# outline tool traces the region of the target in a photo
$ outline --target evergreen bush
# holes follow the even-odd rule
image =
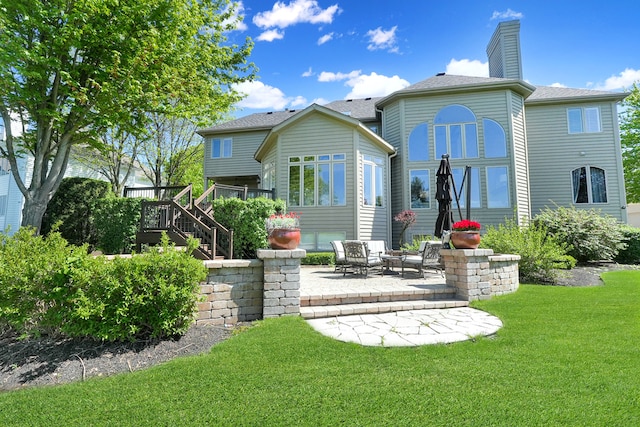
[[[87,243],[91,251],[97,246],[97,236],[94,221],[96,202],[111,192],[108,182],[87,178],[73,177],[63,179],[58,190],[50,200],[42,220],[41,233],[46,234],[50,232],[56,227],[64,239],[71,244],[80,246]]]
[[[628,225],[621,225],[620,228],[623,235],[623,241],[626,245],[626,248],[620,250],[614,259],[616,262],[624,264],[640,264],[640,228],[633,227]]]
[[[95,223],[97,238],[97,248],[106,254],[116,254],[131,253],[134,248],[136,238],[136,234],[139,228],[141,212],[141,203],[144,198],[126,198],[110,196],[101,199],[96,202],[95,217]]]
[[[264,197],[252,198],[245,201],[237,198],[221,198],[213,200],[213,216],[221,225],[234,230],[234,258],[245,259],[251,259],[256,257],[257,249],[268,248],[267,234],[264,221],[272,214],[285,211],[285,202],[280,199],[274,200]]]

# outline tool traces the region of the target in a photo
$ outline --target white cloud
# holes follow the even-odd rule
[[[312,67],[309,67],[309,69],[307,71],[303,72],[301,76],[304,77],[310,77],[316,74],[312,71]]]
[[[329,103],[330,101],[321,97],[320,98],[316,98],[311,102],[320,105],[324,105]]]
[[[524,17],[524,13],[514,11],[509,8],[505,11],[494,11],[492,15],[491,20],[502,19],[521,19]]]
[[[549,86],[553,87],[562,88],[566,88],[567,86],[561,83],[557,82],[554,83]]]
[[[301,96],[297,96],[297,97],[290,101],[290,106],[295,107],[305,107],[308,105],[309,105],[307,100],[305,97]]]
[[[256,39],[258,41],[267,41],[269,42],[280,39],[283,39],[284,35],[284,32],[282,32],[276,29],[271,29],[273,30],[269,30],[265,31],[259,35]]]
[[[313,24],[324,23],[331,23],[335,15],[340,13],[341,9],[336,4],[324,9],[318,6],[317,0],[293,0],[287,5],[283,2],[279,1],[275,3],[270,11],[261,12],[255,15],[252,22],[260,28],[268,28],[277,27],[282,29],[300,23],[309,23]]]
[[[613,75],[605,80],[604,84],[595,85],[594,89],[611,91],[615,90],[626,89],[630,88],[634,82],[640,81],[640,70],[636,70],[628,68],[621,72],[617,75]]]
[[[319,38],[317,44],[320,45],[321,45],[333,39],[334,33],[332,32],[327,34],[326,34]]]
[[[395,34],[397,29],[397,25],[388,30],[383,30],[380,26],[374,30],[369,30],[366,34],[369,38],[369,44],[367,47],[368,50],[387,50],[390,52],[398,52],[397,39]]]
[[[283,110],[291,101],[292,99],[285,96],[281,90],[258,81],[251,82],[244,82],[233,86],[238,92],[248,95],[236,105],[239,107],[245,108],[262,109]]]
[[[347,80],[356,78],[361,75],[361,70],[355,70],[347,74],[343,73],[338,73],[328,72],[324,71],[319,74],[318,81],[321,82],[332,82],[336,81]]]
[[[446,65],[446,74],[470,76],[485,77],[489,77],[489,73],[488,62],[482,62],[478,60],[471,60],[467,59],[457,60],[454,58]]]
[[[396,91],[404,88],[410,85],[410,83],[396,75],[391,77],[378,74],[374,72],[368,75],[363,75],[361,70],[355,70],[348,73],[321,72],[318,78],[318,82],[330,82],[345,81],[345,86],[350,87],[351,91],[345,96],[345,99],[350,99],[371,97],[384,96]]]

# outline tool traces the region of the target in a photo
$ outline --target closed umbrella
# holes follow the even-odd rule
[[[452,174],[448,159],[448,155],[443,155],[439,168],[436,174],[436,192],[435,197],[438,203],[438,215],[435,227],[434,236],[441,238],[444,232],[450,230],[453,222],[452,201],[451,191],[452,183]]]

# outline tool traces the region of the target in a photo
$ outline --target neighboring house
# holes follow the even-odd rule
[[[330,250],[330,241],[336,239],[383,239],[396,246],[401,226],[391,220],[394,214],[406,209],[415,210],[419,222],[408,231],[414,234],[433,234],[438,211],[434,197],[436,174],[442,155],[448,153],[456,185],[459,190],[466,165],[471,171],[471,217],[485,226],[503,223],[506,218],[528,219],[546,207],[573,206],[580,208],[597,208],[623,222],[627,222],[623,171],[616,106],[628,94],[576,89],[533,86],[522,79],[518,20],[499,24],[487,48],[491,78],[439,74],[382,98],[338,101],[322,106],[312,105],[304,110],[254,114],[198,132],[206,139],[204,173],[207,180],[227,184],[242,184],[276,189],[276,196],[286,200],[289,210],[301,213],[302,247],[308,250]],[[462,193],[463,216],[466,197]]]
[[[22,220],[22,210],[24,202],[24,198],[16,183],[10,170],[10,166],[8,160],[4,158],[0,158],[0,232],[7,232],[7,234],[12,235],[20,228]],[[69,164],[65,173],[64,177],[82,177],[102,180],[106,180],[102,175],[87,167],[70,160]],[[29,186],[33,165],[33,157],[17,159],[18,166],[22,179]],[[127,185],[131,187],[144,186],[152,186],[151,182],[145,177],[140,169],[136,168],[127,181]],[[4,129],[0,129],[0,141],[4,141]]]

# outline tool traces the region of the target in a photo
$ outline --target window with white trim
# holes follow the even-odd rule
[[[383,167],[383,158],[369,155],[363,155],[363,169],[364,173],[363,182],[363,204],[366,206],[384,206],[384,202]]]
[[[592,166],[583,166],[572,171],[572,181],[573,203],[577,204],[590,203],[607,203],[606,177],[604,169]]]
[[[600,113],[599,107],[576,107],[567,109],[568,129],[568,134],[583,133],[594,133],[601,132]]]
[[[228,158],[232,157],[232,138],[213,138],[211,141],[211,158]]]
[[[428,123],[420,123],[413,128],[409,136],[408,145],[408,161],[429,161],[428,130]]]
[[[473,112],[468,108],[462,105],[454,105],[443,107],[436,115],[434,119],[434,131],[436,158],[440,158],[444,154],[449,154],[451,159],[462,158],[479,158],[478,142],[476,118]]]
[[[510,208],[510,202],[509,197],[508,168],[505,166],[498,166],[494,167],[486,167],[487,203],[487,208]]]
[[[288,206],[346,206],[346,154],[324,154],[323,155],[293,156],[289,158],[289,173]]]
[[[466,208],[466,194],[468,190],[467,182],[464,173],[466,168],[452,168],[452,173],[454,181],[456,184],[456,190],[459,194],[460,198],[460,208]],[[478,168],[470,168],[471,184],[471,208],[481,208],[480,183],[480,174]]]
[[[426,208],[430,208],[430,171],[426,169],[409,170],[410,192],[410,205],[412,209]]]

